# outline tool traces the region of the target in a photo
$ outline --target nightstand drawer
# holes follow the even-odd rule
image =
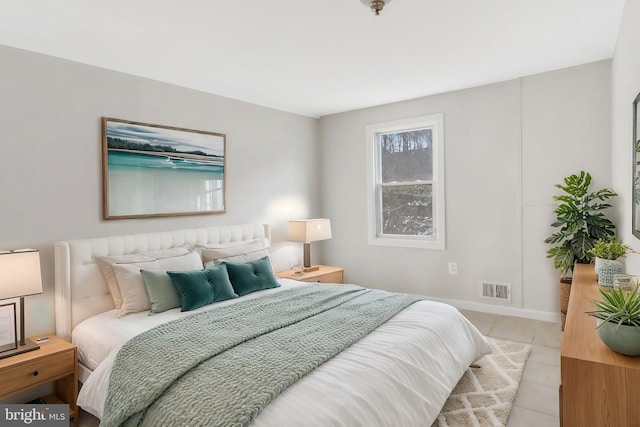
[[[333,283],[339,283],[339,284],[343,283],[343,271],[335,271],[337,272],[328,273],[320,275],[316,277],[303,278],[301,281],[310,282]]]
[[[0,395],[9,394],[21,389],[27,388],[42,382],[48,382],[57,377],[74,372],[75,366],[75,351],[65,351],[45,358],[41,358],[26,362],[18,366],[14,366],[10,369],[0,370],[0,375],[3,379],[0,383]]]

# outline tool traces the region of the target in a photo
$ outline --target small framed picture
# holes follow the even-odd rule
[[[8,303],[0,305],[0,352],[16,349],[18,347],[16,323],[16,303]]]

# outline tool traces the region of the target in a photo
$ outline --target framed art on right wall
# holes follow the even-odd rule
[[[633,235],[640,239],[640,157],[640,133],[638,130],[639,123],[638,116],[639,112],[638,108],[638,104],[640,101],[640,92],[636,97],[633,103],[633,138],[632,142],[633,148],[633,164],[632,168],[633,180],[632,188],[633,193],[632,202],[632,225]]]

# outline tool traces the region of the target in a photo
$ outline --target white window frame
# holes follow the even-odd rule
[[[430,115],[370,125],[366,126],[367,180],[368,244],[375,245],[445,250],[445,186],[444,155],[444,113],[439,113]],[[379,135],[394,132],[401,132],[422,129],[432,129],[433,171],[432,191],[433,209],[433,236],[414,236],[382,235],[381,229],[382,203],[380,199],[378,189],[381,179],[381,165]]]

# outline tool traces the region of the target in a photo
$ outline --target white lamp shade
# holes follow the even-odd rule
[[[19,250],[17,251],[0,253],[0,299],[15,298],[30,295],[42,293],[42,286],[39,251],[35,250]]]
[[[307,220],[297,220],[289,221],[288,228],[288,240],[308,243],[308,242],[331,239],[332,237],[330,221],[329,219],[309,219]]]

